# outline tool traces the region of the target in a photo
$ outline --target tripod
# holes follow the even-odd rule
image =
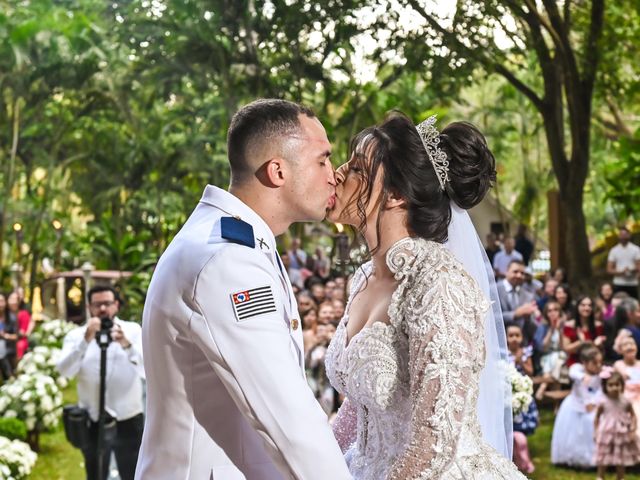
[[[107,351],[108,347],[111,342],[111,329],[113,325],[113,321],[108,317],[101,317],[101,329],[96,335],[96,340],[100,348],[100,380],[99,403],[99,417],[98,428],[97,451],[97,480],[107,480],[103,478],[104,464],[105,460],[103,454],[105,443],[105,429],[106,417],[105,404],[106,382],[106,369]]]

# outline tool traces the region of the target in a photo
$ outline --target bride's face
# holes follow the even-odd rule
[[[338,168],[335,175],[336,179],[336,196],[335,204],[327,213],[327,219],[335,223],[340,223],[358,227],[362,226],[364,219],[364,226],[373,222],[377,213],[383,188],[382,183],[382,167],[372,173],[372,152],[374,147],[373,142],[363,141],[355,150],[349,161]],[[364,142],[365,147],[361,148]]]

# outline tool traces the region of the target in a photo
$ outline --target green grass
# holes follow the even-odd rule
[[[560,468],[552,465],[550,459],[550,448],[554,417],[553,412],[549,409],[540,409],[540,424],[534,435],[528,437],[530,454],[537,470],[529,477],[535,480],[570,480],[595,479],[596,475],[595,469],[590,471],[581,471],[565,468]],[[635,466],[632,472],[626,471],[625,480],[640,480],[640,469]],[[608,473],[606,478],[615,479],[615,473],[612,471]]]

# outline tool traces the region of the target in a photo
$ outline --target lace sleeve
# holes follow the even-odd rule
[[[463,283],[456,286],[449,276],[443,275],[435,281],[436,285],[425,288],[424,295],[406,308],[405,319],[409,343],[409,366],[412,409],[410,442],[406,450],[393,466],[389,478],[399,480],[419,478],[438,479],[454,459],[469,388],[473,381],[473,361],[483,362],[479,356],[484,356],[484,344],[479,342],[479,310],[489,308],[485,299],[468,295],[469,286]]]
[[[333,432],[339,446],[344,454],[356,440],[357,434],[357,408],[346,398],[339,409],[332,425]]]

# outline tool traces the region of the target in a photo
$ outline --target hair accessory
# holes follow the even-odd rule
[[[445,191],[445,184],[449,182],[448,171],[449,164],[446,153],[440,149],[438,145],[440,141],[439,133],[435,126],[436,119],[436,115],[432,115],[416,126],[418,132],[425,149],[433,166],[440,184],[441,190]]]
[[[599,375],[600,378],[604,380],[609,379],[614,371],[614,368],[609,366],[604,366],[601,371]]]

